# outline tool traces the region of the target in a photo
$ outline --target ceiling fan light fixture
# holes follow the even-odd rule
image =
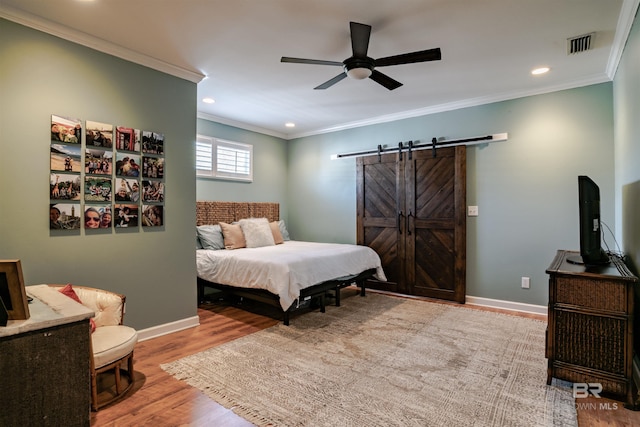
[[[372,73],[372,70],[368,68],[362,67],[356,67],[358,68],[354,68],[346,70],[346,74],[351,78],[353,79],[360,80],[368,78]]]

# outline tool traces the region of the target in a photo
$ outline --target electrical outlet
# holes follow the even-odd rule
[[[478,206],[468,206],[468,216],[478,216]]]
[[[530,278],[528,277],[522,277],[521,280],[521,287],[524,289],[529,289],[530,287]]]

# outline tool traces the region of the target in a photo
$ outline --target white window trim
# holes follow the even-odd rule
[[[202,135],[197,135],[196,144],[196,174],[197,178],[204,178],[229,180],[249,182],[253,182],[253,146],[249,144],[240,143]],[[229,149],[248,152],[249,160],[249,168],[248,173],[239,173],[220,171],[217,167],[217,158],[218,148],[231,148]],[[206,154],[206,146],[209,146],[211,151]],[[203,169],[197,166],[205,166]],[[208,154],[211,158],[207,159]]]

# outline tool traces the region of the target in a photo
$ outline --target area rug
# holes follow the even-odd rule
[[[312,312],[293,318],[290,326],[278,325],[162,366],[165,371],[199,389],[217,402],[258,426],[577,426],[574,398],[567,383],[554,381],[549,387],[546,383],[545,334],[546,322],[455,306],[369,293],[366,297],[345,298],[341,307],[327,307],[327,313]]]

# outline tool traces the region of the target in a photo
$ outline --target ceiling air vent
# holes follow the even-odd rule
[[[593,41],[595,36],[595,32],[567,39],[567,51],[568,55],[580,53],[592,49]]]

